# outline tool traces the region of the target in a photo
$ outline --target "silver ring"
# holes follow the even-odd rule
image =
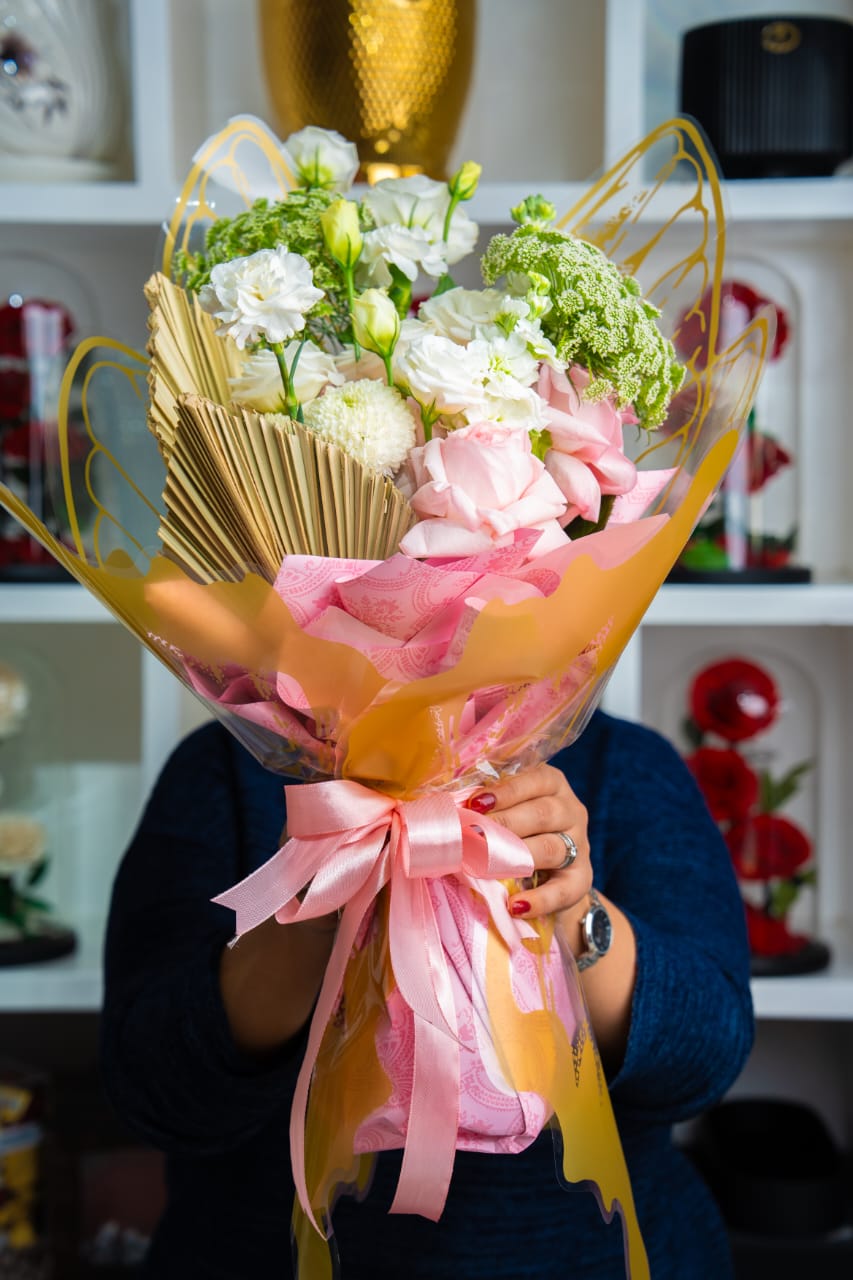
[[[564,843],[566,850],[566,855],[564,859],[554,870],[561,871],[570,868],[578,857],[578,848],[572,836],[566,832],[560,831],[555,833]]]

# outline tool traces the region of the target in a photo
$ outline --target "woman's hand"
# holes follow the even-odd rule
[[[530,851],[536,873],[529,888],[522,888],[509,897],[510,914],[531,918],[578,909],[585,911],[592,880],[586,809],[575,794],[561,771],[548,764],[540,764],[500,781],[490,791],[477,793],[467,801],[469,809],[485,814],[524,840]],[[565,865],[571,855],[572,841],[577,852],[570,865]]]
[[[491,790],[476,793],[467,801],[469,809],[483,813],[523,839],[531,852],[536,874],[530,888],[521,888],[509,897],[509,911],[515,916],[529,919],[555,913],[560,935],[576,957],[585,949],[582,921],[588,909],[592,875],[586,810],[560,770],[542,763],[495,784]],[[631,1005],[636,977],[636,940],[629,920],[614,902],[600,896],[610,914],[613,938],[607,955],[580,974],[591,1022],[608,1076],[613,1077],[622,1062],[630,1028]],[[564,866],[572,841],[577,851],[576,858]]]

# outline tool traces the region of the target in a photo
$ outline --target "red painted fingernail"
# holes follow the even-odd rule
[[[510,904],[510,913],[514,916],[526,915],[531,909],[529,902],[523,899],[517,899]]]
[[[493,793],[484,792],[469,798],[466,805],[470,809],[482,814],[486,814],[494,808],[496,803],[496,797]]]

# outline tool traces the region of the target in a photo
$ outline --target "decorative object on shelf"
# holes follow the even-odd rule
[[[745,17],[705,24],[683,33],[680,99],[681,111],[697,119],[706,132],[727,179],[829,176],[853,153],[853,24],[844,18],[786,14]]]
[[[775,335],[760,387],[753,402],[744,439],[720,489],[701,519],[668,579],[674,582],[719,583],[801,583],[811,581],[811,569],[796,562],[799,527],[798,452],[798,407],[795,359],[795,298],[789,283],[776,268],[758,260],[732,263],[736,273],[723,282],[716,347],[721,351],[736,345],[740,334],[761,311],[769,312],[775,322]],[[681,318],[674,340],[681,359],[705,367],[711,334],[707,293],[700,304]]]
[[[114,0],[0,0],[0,180],[8,182],[99,181],[120,177],[117,153],[124,129],[125,109],[122,93],[123,76],[117,30],[118,13]]]
[[[0,1061],[0,1275],[6,1280],[45,1280],[52,1274],[40,1230],[41,1154],[45,1105],[45,1082],[37,1073],[17,1064]]]
[[[778,775],[770,772],[771,755],[762,738],[777,722],[785,705],[776,680],[766,667],[742,657],[730,656],[702,667],[694,676],[688,688],[688,712],[682,728],[693,750],[685,759],[723,833],[744,898],[754,976],[769,976],[813,972],[825,968],[831,958],[828,946],[792,929],[788,916],[801,890],[815,883],[812,840],[803,827],[780,811],[795,794],[813,762],[799,762]]]
[[[57,459],[52,456],[55,437],[53,425],[58,408],[60,384],[75,328],[71,315],[60,302],[41,298],[26,298],[15,291],[4,298],[0,294],[0,480],[41,512],[45,523],[59,538],[68,536],[66,497],[54,481]],[[21,581],[68,580],[68,576],[38,541],[27,535],[14,520],[0,516],[0,579]],[[80,485],[89,443],[79,422],[68,438],[73,483]]]
[[[476,0],[323,0],[260,0],[260,22],[265,78],[282,135],[313,125],[338,131],[355,142],[361,162],[361,176],[366,181],[424,173],[437,177],[447,177],[448,157],[467,98],[472,69]]]
[[[759,1238],[782,1240],[792,1243],[812,1242],[808,1268],[785,1269],[785,1274],[850,1275],[850,1253],[837,1269],[823,1267],[819,1247],[822,1240],[850,1225],[850,1197],[846,1155],[835,1140],[819,1112],[799,1101],[758,1096],[727,1099],[703,1115],[695,1126],[689,1151],[707,1180],[731,1230]],[[757,1272],[750,1268],[743,1275],[779,1276],[777,1269],[761,1267]]]
[[[17,965],[58,958],[72,952],[76,945],[75,933],[51,919],[49,905],[35,892],[47,869],[46,849],[47,835],[44,825],[28,815],[5,810],[2,806],[4,782],[0,776],[0,966]],[[23,729],[29,706],[29,690],[21,675],[8,665],[0,662],[0,742],[16,735]]]

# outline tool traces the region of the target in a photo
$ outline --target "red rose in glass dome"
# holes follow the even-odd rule
[[[812,846],[810,839],[795,823],[777,813],[762,813],[747,818],[733,826],[725,835],[737,877],[745,881],[765,881],[775,878],[791,878],[811,858]]]
[[[74,325],[71,315],[62,304],[49,300],[32,298],[25,300],[17,305],[8,302],[0,307],[0,356],[24,358],[37,346],[39,355],[56,355],[64,351],[74,330]]]
[[[753,955],[765,957],[792,956],[803,951],[809,942],[807,936],[790,932],[784,918],[778,918],[747,903],[745,907],[749,944]]]
[[[30,376],[25,370],[0,368],[0,423],[16,421],[24,416],[30,405]]]
[[[760,310],[767,308],[775,315],[775,336],[773,346],[768,355],[770,361],[776,361],[785,350],[790,336],[790,325],[784,308],[761,294],[750,285],[741,280],[722,280],[720,288],[720,331],[725,335],[728,330],[737,331],[747,327]],[[703,296],[698,306],[683,315],[673,340],[679,355],[686,360],[694,357],[697,369],[706,367],[712,292],[710,287]],[[726,306],[737,312],[736,323],[726,325]],[[723,345],[729,345],[723,338]]]
[[[768,481],[780,471],[793,463],[793,455],[774,438],[761,432],[753,430],[748,437],[748,490],[750,494],[760,491]]]
[[[702,733],[713,733],[731,743],[744,741],[769,728],[777,718],[779,707],[779,695],[775,682],[766,670],[744,659],[732,658],[709,665],[700,671],[693,681],[689,695],[691,718]]]
[[[742,757],[735,750],[707,747],[701,747],[685,759],[702,792],[712,816],[717,822],[736,821],[745,818],[758,799],[759,783],[757,775]]]

